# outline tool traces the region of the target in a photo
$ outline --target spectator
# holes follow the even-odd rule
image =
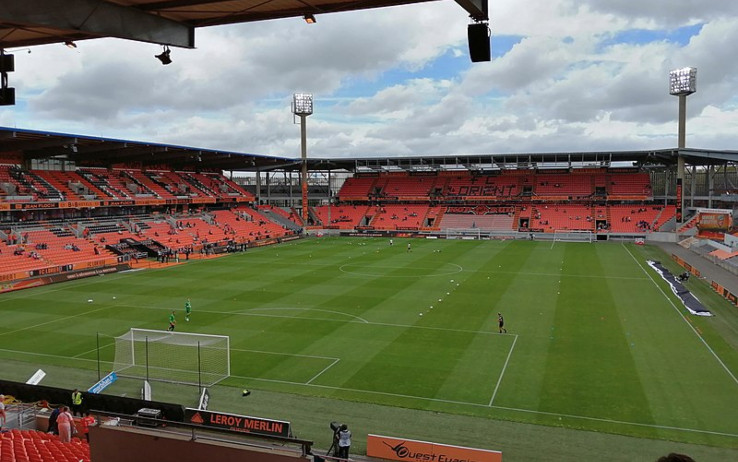
[[[0,395],[0,429],[1,431],[6,422],[6,414],[4,400],[5,400],[5,396],[1,394]]]
[[[57,420],[59,415],[61,411],[61,405],[60,407],[54,408],[50,414],[48,424],[47,433],[58,435],[59,434]]]
[[[695,462],[695,460],[689,456],[683,454],[673,453],[668,454],[668,455],[660,457],[656,462]]]
[[[91,413],[87,412],[86,412],[84,417],[81,420],[83,431],[84,434],[87,442],[89,443],[89,427],[95,425],[96,421],[94,417],[89,414]]]
[[[57,418],[57,423],[60,441],[64,443],[70,442],[73,434],[76,433],[76,428],[74,425],[74,419],[67,406],[62,406],[61,410]]]

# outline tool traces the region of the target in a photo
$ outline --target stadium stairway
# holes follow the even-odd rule
[[[272,209],[260,208],[260,212],[272,221],[277,223],[284,227],[289,229],[293,231],[299,231],[303,228],[292,221],[278,213],[273,211]]]

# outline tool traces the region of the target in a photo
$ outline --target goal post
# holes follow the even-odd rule
[[[586,230],[554,230],[553,241],[564,242],[587,242],[592,243],[595,239],[595,235],[592,231]]]
[[[230,340],[228,336],[207,334],[188,333],[132,328],[126,333],[115,338],[115,354],[112,370],[122,377],[205,386],[211,386],[230,376]]]
[[[445,228],[445,235],[446,239],[473,239],[477,240],[481,239],[482,229],[475,227],[473,228]]]

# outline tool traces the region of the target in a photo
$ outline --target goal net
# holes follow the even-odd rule
[[[481,239],[481,228],[446,228],[445,231],[446,239],[474,239],[478,240]]]
[[[553,241],[566,242],[593,242],[595,239],[593,231],[579,230],[554,230]]]
[[[164,331],[132,328],[126,333],[115,338],[115,353],[113,370],[120,376],[176,383],[211,386],[230,376],[230,347],[229,336]]]

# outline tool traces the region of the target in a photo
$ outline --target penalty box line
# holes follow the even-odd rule
[[[277,355],[292,357],[326,360],[331,360],[332,362],[316,374],[306,382],[302,383],[305,385],[309,385],[316,379],[331,368],[340,361],[340,358],[331,357],[315,355],[309,355],[288,353],[264,351],[260,350],[242,349],[231,349],[231,351],[235,351],[249,353],[253,353]]]

